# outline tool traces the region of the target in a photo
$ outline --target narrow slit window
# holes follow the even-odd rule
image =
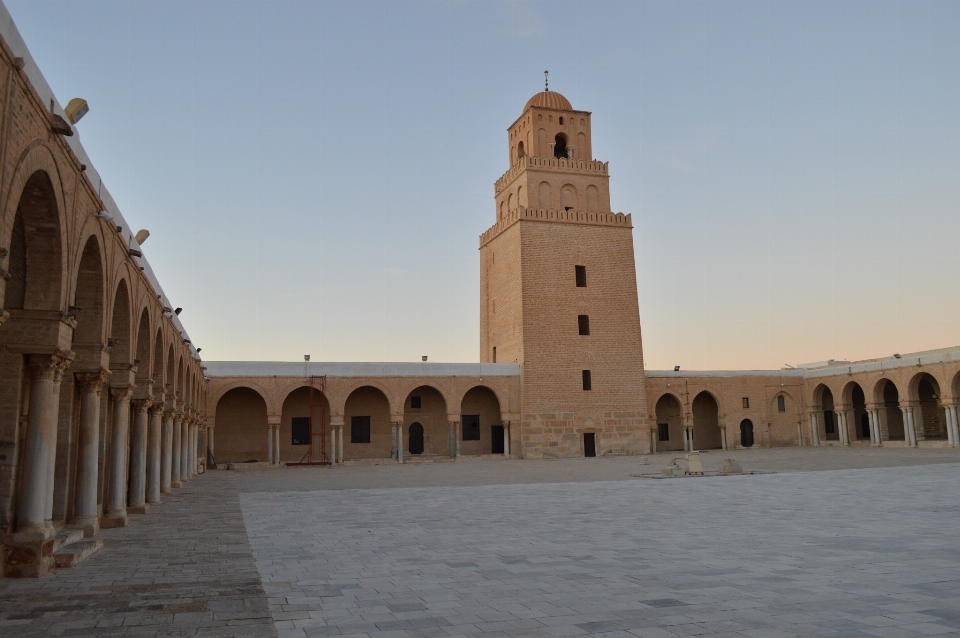
[[[778,412],[784,412],[786,411],[785,400],[784,396],[782,395],[781,395],[777,397]]]
[[[492,362],[495,363],[497,362],[497,348],[494,346],[492,349]]]
[[[578,321],[579,335],[590,335],[589,317],[588,315],[578,315]]]
[[[749,409],[750,406],[748,397],[744,397],[743,399],[742,397],[742,407],[745,409]]]
[[[586,270],[585,266],[581,265],[575,265],[576,287],[586,287]]]
[[[588,391],[592,390],[591,370],[582,370],[582,382],[584,391]]]
[[[353,416],[351,419],[351,443],[370,443],[370,416]]]
[[[421,396],[411,396],[411,409],[420,409],[422,403]]]

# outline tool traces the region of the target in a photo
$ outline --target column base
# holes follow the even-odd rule
[[[147,501],[147,505],[157,505],[161,503],[162,502],[160,497],[159,494],[156,498],[148,496]]]
[[[139,505],[128,506],[127,511],[128,514],[134,514],[139,515],[148,514],[150,506],[147,504],[143,504]]]
[[[5,538],[3,576],[12,578],[39,577],[51,572],[56,566],[53,551],[54,538],[37,538],[46,535],[45,531],[37,534],[41,530],[26,530],[27,534],[21,531]]]
[[[96,536],[100,527],[100,521],[98,516],[94,515],[94,516],[75,517],[69,522],[69,527],[83,530],[85,538],[92,538]]]
[[[129,521],[126,510],[122,512],[109,513],[100,519],[100,529],[121,528],[129,526]]]
[[[182,482],[178,481],[172,481],[171,484],[171,488],[181,488],[182,486]]]

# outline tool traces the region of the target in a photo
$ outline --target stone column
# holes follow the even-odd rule
[[[331,463],[335,465],[337,463],[336,452],[336,428],[331,427],[330,432],[330,449],[329,456]]]
[[[147,509],[145,498],[146,488],[146,463],[147,447],[148,411],[151,405],[150,400],[146,399],[137,399],[132,402],[135,412],[135,418],[132,430],[130,453],[129,502],[128,513],[141,514],[146,513]]]
[[[159,403],[153,405],[150,409],[150,417],[147,441],[147,468],[146,503],[159,503],[161,490],[161,436],[163,413],[163,404]]]
[[[918,447],[918,443],[915,420],[915,410],[914,406],[910,406],[908,409],[909,420],[910,424],[910,429],[911,443],[912,447]]]
[[[171,486],[177,488],[182,486],[181,475],[181,469],[182,463],[181,459],[182,451],[182,414],[174,411],[173,416],[172,436],[171,455]]]
[[[841,411],[835,411],[835,414],[840,442],[841,446],[848,446],[849,444],[847,428],[847,420],[845,411],[839,410]]]
[[[274,438],[273,431],[274,427],[272,424],[268,424],[268,427],[266,432],[267,436],[267,461],[269,465],[274,465],[274,459],[273,444]]]
[[[908,447],[912,447],[915,445],[912,434],[912,407],[901,407],[902,416],[904,427],[904,431],[905,441]]]
[[[462,428],[462,420],[458,420],[455,425],[455,457],[460,459],[461,455]]]
[[[344,460],[344,426],[341,422],[337,429],[338,431],[338,455],[339,463],[343,464]]]
[[[816,412],[810,412],[809,417],[810,415],[811,443],[812,446],[820,446],[819,430],[818,421]]]
[[[403,463],[404,449],[404,445],[403,441],[404,437],[403,428],[403,422],[395,422],[394,424],[397,429],[397,440],[398,444],[397,451],[397,459],[399,463]]]
[[[510,423],[508,422],[505,424],[503,424],[504,440],[503,444],[505,457],[510,458]]]
[[[215,462],[215,445],[214,447],[215,427],[208,427],[208,448],[211,456],[213,456]]]
[[[451,421],[448,421],[448,453],[451,459],[456,459],[456,454],[454,446],[455,432],[455,422]]]
[[[650,454],[657,454],[658,434],[658,427],[652,427],[649,429],[650,437]]]
[[[127,485],[128,471],[127,464],[129,449],[129,431],[130,401],[132,394],[132,388],[128,387],[110,388],[114,401],[113,429],[111,447],[109,495],[106,514],[101,523],[101,527],[125,527],[127,523]]]
[[[954,435],[954,447],[960,447],[960,421],[958,421],[958,408],[956,405],[952,405],[948,408],[951,415],[952,427]]]
[[[199,445],[199,428],[197,423],[194,420],[191,424],[191,442],[190,469],[191,477],[197,476],[197,457]]]
[[[163,413],[163,418],[161,430],[161,451],[160,468],[161,472],[160,485],[161,493],[170,493],[172,485],[172,472],[173,414],[168,411]]]
[[[395,460],[397,459],[397,429],[395,424],[391,422],[392,449],[391,447],[391,458]]]
[[[189,443],[190,439],[189,426],[189,421],[185,416],[181,423],[181,435],[180,458],[180,479],[182,483],[186,483],[190,479],[189,468]]]
[[[725,451],[727,450],[727,430],[725,426],[721,427],[720,426],[721,444],[721,449]]]
[[[102,369],[96,372],[85,372],[77,375],[81,393],[80,421],[78,432],[77,475],[74,514],[70,525],[83,529],[85,537],[94,537],[99,530],[98,493],[100,404],[102,389],[108,378],[110,371]]]
[[[274,452],[274,464],[278,466],[281,462],[280,439],[280,431],[281,427],[279,423],[274,426],[274,444],[273,448]]]

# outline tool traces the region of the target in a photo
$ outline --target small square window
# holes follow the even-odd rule
[[[585,336],[590,334],[589,319],[589,315],[578,315],[578,321],[579,335]]]
[[[669,423],[658,423],[658,441],[669,441]]]
[[[585,266],[581,265],[575,265],[575,271],[576,287],[586,287],[586,270]]]
[[[351,443],[370,443],[370,416],[353,416],[351,419]]]
[[[592,390],[591,370],[582,370],[582,382],[584,391],[588,391]]]
[[[784,412],[786,411],[785,400],[784,396],[782,395],[781,395],[777,397],[778,412]]]
[[[750,405],[749,404],[749,399],[748,397],[744,397],[743,399],[742,397],[742,407],[745,409],[749,409]]]
[[[410,407],[413,409],[421,409],[421,396],[410,396]]]
[[[311,419],[308,417],[292,417],[291,422],[292,435],[291,442],[292,445],[309,445]]]
[[[480,419],[479,415],[462,415],[461,419],[462,435],[462,441],[480,441]]]

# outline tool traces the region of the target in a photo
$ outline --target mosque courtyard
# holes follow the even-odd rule
[[[106,548],[73,569],[56,571],[45,578],[0,580],[0,636],[351,636],[356,638],[617,636],[647,638],[682,636],[960,636],[960,506],[957,499],[960,454],[949,449],[836,448],[755,449],[705,454],[708,473],[727,457],[739,459],[745,470],[770,473],[652,480],[671,456],[512,462],[497,461],[326,468],[216,470],[197,477],[127,528],[106,531]]]

